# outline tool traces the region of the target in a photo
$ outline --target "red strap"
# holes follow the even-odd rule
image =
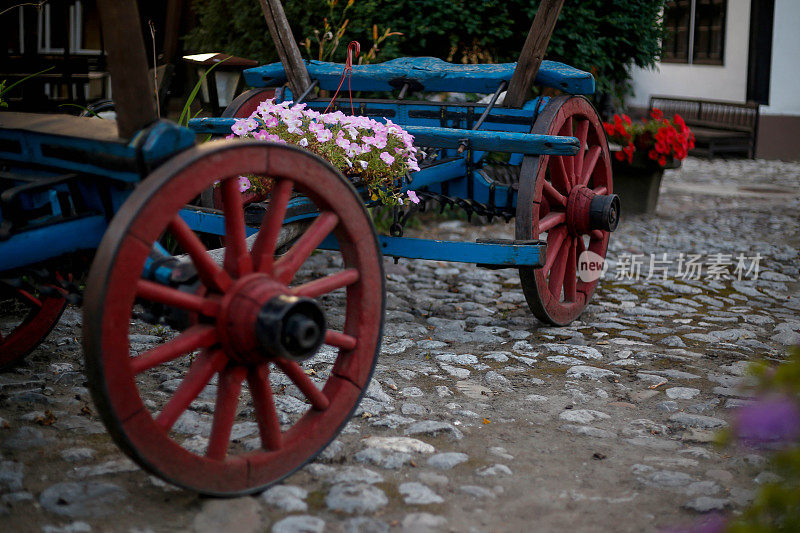
[[[334,104],[336,99],[343,84],[345,77],[348,77],[348,89],[351,108],[351,113],[355,115],[352,98],[351,83],[353,58],[358,56],[360,53],[360,45],[358,41],[352,41],[348,44],[347,51],[347,58],[345,62],[344,69],[338,86],[328,105],[323,113],[327,113],[329,109]]]

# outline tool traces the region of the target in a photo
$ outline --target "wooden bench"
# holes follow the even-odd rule
[[[650,96],[649,109],[659,108],[668,117],[678,113],[695,134],[696,146],[692,153],[712,157],[716,154],[741,153],[752,159],[755,153],[755,142],[759,116],[759,105],[751,102],[743,103],[709,100],[677,98],[662,96]]]

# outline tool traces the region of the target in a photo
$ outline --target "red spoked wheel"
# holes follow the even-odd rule
[[[0,314],[0,370],[4,370],[18,363],[44,340],[58,322],[68,302],[63,297],[34,294],[20,288],[16,288],[0,282],[0,302],[3,310]]]
[[[595,109],[585,98],[576,96],[560,96],[552,99],[535,123],[531,133],[577,137],[580,142],[580,150],[576,156],[542,156],[526,157],[522,166],[517,204],[516,239],[543,239],[548,243],[545,264],[541,269],[519,268],[522,287],[529,306],[537,318],[553,325],[566,325],[578,317],[589,302],[597,286],[599,274],[595,277],[587,270],[582,273],[578,271],[579,261],[583,266],[592,263],[595,267],[605,259],[610,233],[616,228],[619,217],[619,198],[614,195],[610,155],[602,123]]]
[[[255,88],[244,92],[238,96],[226,107],[221,116],[223,118],[248,118],[251,114],[255,112],[259,104],[265,100],[275,97],[275,88]]]
[[[156,170],[136,189],[110,224],[91,269],[85,295],[84,346],[90,388],[104,422],[118,445],[143,468],[177,485],[210,495],[234,495],[256,492],[292,473],[319,453],[341,431],[370,381],[382,335],[384,296],[382,260],[372,222],[351,184],[329,164],[302,149],[256,141],[214,141],[180,154]],[[223,196],[226,238],[223,265],[218,265],[178,213],[185,204],[219,179]],[[131,339],[133,309],[143,304],[181,311],[190,318],[184,330],[166,342],[137,354]],[[139,278],[153,243],[166,237],[191,261],[201,285],[172,287]],[[252,248],[248,251],[238,178],[241,174],[274,178],[272,198]],[[285,254],[276,259],[274,252],[288,200],[294,190],[303,194],[316,205],[320,214]],[[340,252],[311,255],[331,232],[338,240]],[[319,258],[332,260],[321,268]]]

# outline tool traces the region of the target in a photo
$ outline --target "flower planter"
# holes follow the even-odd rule
[[[662,177],[665,169],[680,168],[680,162],[671,158],[667,161],[666,166],[662,167],[656,162],[647,158],[645,154],[636,152],[631,163],[612,158],[614,193],[619,195],[623,213],[653,214],[656,209]]]

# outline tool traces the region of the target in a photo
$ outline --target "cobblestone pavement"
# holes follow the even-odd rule
[[[687,160],[681,170],[666,173],[657,216],[626,216],[612,242],[610,268],[586,314],[567,328],[544,327],[529,314],[515,270],[482,270],[469,265],[415,261],[387,262],[387,317],[381,358],[365,401],[340,437],[315,462],[261,495],[230,500],[208,499],[169,486],[141,471],[116,448],[96,416],[85,386],[79,343],[80,313],[69,308],[53,334],[19,369],[0,376],[0,528],[5,531],[304,531],[645,531],[683,524],[712,509],[737,512],[750,501],[759,485],[775,477],[761,456],[742,450],[714,448],[714,431],[727,426],[733,408],[747,402],[745,365],[756,357],[782,358],[786,344],[800,343],[798,276],[800,163]],[[476,226],[452,221],[432,223],[415,232],[442,238],[511,237],[513,225]],[[705,279],[713,262],[717,272],[735,271],[739,254],[748,259],[760,254],[758,280]],[[698,254],[706,267],[698,281],[677,271],[680,254]],[[195,408],[186,432],[208,433],[209,419],[202,406]],[[323,354],[306,364],[323,374],[329,366]],[[161,339],[145,328],[138,341],[147,346]],[[641,279],[627,279],[633,261],[641,261]],[[168,373],[153,389],[171,390]],[[324,269],[330,256],[319,254],[313,260]],[[290,417],[292,401],[280,403]],[[651,253],[656,273],[649,278]],[[672,266],[664,280],[663,265]]]

